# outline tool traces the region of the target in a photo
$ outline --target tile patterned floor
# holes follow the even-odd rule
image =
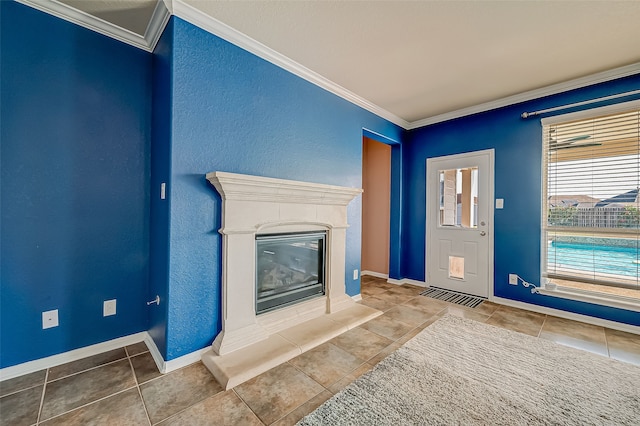
[[[484,302],[479,307],[472,309],[420,296],[421,288],[408,285],[396,286],[372,277],[363,277],[361,303],[385,311],[383,315],[228,391],[224,391],[202,364],[197,363],[165,375],[159,373],[144,343],[137,344],[27,375],[0,383],[0,424],[9,425],[292,425],[409,340],[446,313],[498,326],[631,363],[640,365],[640,336],[573,321]]]

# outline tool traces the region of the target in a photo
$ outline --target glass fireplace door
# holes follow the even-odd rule
[[[307,233],[262,235],[256,236],[256,314],[262,313],[325,294],[325,247],[326,233]]]

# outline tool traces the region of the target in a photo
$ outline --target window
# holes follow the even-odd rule
[[[583,289],[634,297],[640,296],[640,102],[633,102],[621,106],[600,108],[586,113],[570,114],[543,120],[543,247],[543,276],[549,282],[572,287],[577,284],[584,284]]]
[[[442,170],[438,171],[439,177],[439,193],[440,205],[439,226],[452,226],[464,228],[477,228],[478,176],[478,167],[469,167],[471,168]]]

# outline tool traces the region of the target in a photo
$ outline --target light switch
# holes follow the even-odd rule
[[[495,208],[498,209],[503,209],[504,205],[504,199],[500,198],[497,198],[495,202]]]

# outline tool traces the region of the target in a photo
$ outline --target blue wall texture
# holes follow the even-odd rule
[[[146,330],[148,326],[146,306],[148,279],[148,189],[151,104],[151,57],[147,53],[17,3],[1,1],[1,10],[1,145],[1,255],[0,366],[5,367]],[[59,327],[42,330],[41,312],[59,309]],[[116,298],[118,316],[102,317],[102,301]]]
[[[401,140],[402,129],[302,79],[178,18],[172,18],[174,24],[164,31],[174,33],[162,42],[172,46],[171,106],[171,175],[165,178],[170,181],[170,222],[168,300],[166,342],[155,342],[166,348],[165,359],[169,360],[209,345],[221,327],[221,236],[217,233],[220,226],[221,201],[216,191],[205,179],[206,172],[223,171],[354,187],[361,187],[362,147],[363,127],[395,140]],[[346,281],[348,294],[359,294],[359,280],[352,280],[352,270],[360,268],[361,197],[349,204],[348,217],[350,225],[347,235]]]
[[[529,289],[508,285],[508,273],[516,273],[529,282],[539,284],[540,276],[541,188],[542,129],[539,118],[521,119],[520,113],[533,111],[640,89],[640,74],[630,77],[453,120],[410,131],[403,142],[404,201],[403,206],[403,218],[405,225],[402,242],[404,255],[400,266],[404,277],[423,281],[425,274],[426,158],[441,156],[491,148],[495,148],[495,197],[505,199],[504,209],[495,211],[494,223],[495,231],[494,283],[496,296],[640,326],[640,313],[609,308],[551,297],[530,294]],[[601,102],[581,109],[606,105]],[[616,100],[620,102],[634,99],[629,97]],[[559,112],[564,114],[575,109]]]

